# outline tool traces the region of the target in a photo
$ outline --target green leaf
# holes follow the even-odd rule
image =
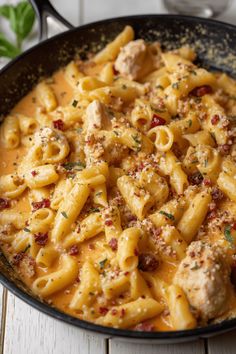
[[[20,54],[20,52],[18,48],[17,48],[12,44],[8,41],[2,33],[0,33],[0,56],[3,57],[13,58]]]
[[[103,269],[104,268],[107,261],[107,258],[99,262],[100,269]]]
[[[71,171],[73,169],[79,170],[79,171],[85,168],[86,167],[85,164],[79,161],[77,162],[66,162],[62,165],[66,170]]]
[[[6,18],[7,19],[11,18],[10,17],[10,8],[14,6],[11,5],[4,5],[0,6],[0,15]]]
[[[230,225],[226,225],[224,229],[224,232],[225,238],[231,245],[231,247],[234,246],[234,241],[231,234],[231,227]]]
[[[159,213],[163,215],[169,219],[173,221],[175,220],[174,215],[173,215],[162,210],[159,212]]]
[[[21,1],[15,8],[16,23],[15,32],[19,37],[22,40],[26,38],[32,29],[35,19],[35,15],[34,11],[32,7],[28,1]]]
[[[68,219],[68,216],[65,211],[62,211],[61,213],[64,218]]]

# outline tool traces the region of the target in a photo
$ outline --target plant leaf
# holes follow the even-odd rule
[[[15,12],[17,21],[17,26],[15,32],[19,37],[23,41],[28,35],[32,29],[35,19],[35,14],[33,9],[29,2],[25,1],[21,1],[15,8]]]
[[[14,6],[11,5],[4,5],[0,6],[0,15],[1,15],[7,19],[11,18],[10,17],[10,8]]]
[[[8,41],[2,33],[0,33],[0,56],[4,57],[13,58],[20,54],[20,50],[17,48],[12,44]]]

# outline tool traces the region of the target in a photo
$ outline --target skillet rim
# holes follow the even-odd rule
[[[150,332],[140,331],[134,331],[102,326],[94,323],[85,321],[67,314],[30,295],[19,288],[14,282],[10,280],[4,275],[0,273],[0,283],[13,293],[16,296],[32,307],[53,318],[74,326],[100,334],[129,339],[152,340],[161,343],[171,343],[184,342],[199,338],[205,338],[234,329],[236,326],[236,318],[224,321],[219,323],[193,329],[173,331]],[[33,52],[37,48],[43,48],[44,44],[52,42],[64,35],[81,30],[91,29],[92,27],[106,24],[115,21],[124,20],[131,21],[134,19],[152,19],[165,18],[185,21],[186,20],[192,21],[199,24],[214,24],[214,25],[230,29],[236,32],[236,25],[234,25],[221,21],[185,15],[159,14],[144,14],[138,15],[122,16],[100,20],[79,26],[58,34],[35,45],[24,52],[12,60],[0,70],[0,75],[6,72],[16,63],[20,61],[29,54]]]

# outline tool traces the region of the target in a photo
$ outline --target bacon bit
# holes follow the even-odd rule
[[[192,90],[190,94],[197,97],[201,97],[207,94],[211,94],[212,93],[212,89],[211,86],[207,85],[202,85],[204,86],[196,87],[196,88]]]
[[[80,233],[81,229],[80,225],[78,225],[76,231],[78,233]]]
[[[141,172],[145,167],[145,166],[142,161],[137,167],[137,172]]]
[[[70,249],[69,250],[68,254],[72,256],[74,256],[78,255],[79,251],[78,246],[76,245],[72,245]]]
[[[161,117],[155,114],[154,113],[151,123],[151,128],[153,128],[157,126],[165,125],[166,123],[165,119],[164,119]]]
[[[35,177],[38,173],[38,172],[34,170],[32,171],[31,172],[32,176]]]
[[[124,308],[121,309],[120,318],[123,318],[125,314],[125,312],[126,312]]]
[[[105,316],[109,310],[107,307],[100,307],[99,309],[99,313],[103,316]]]
[[[153,254],[149,253],[142,253],[144,254],[140,254],[139,259],[139,263],[138,267],[143,271],[152,271],[156,270],[159,264],[159,262],[155,257]]]
[[[217,211],[215,210],[213,210],[207,214],[207,218],[208,220],[212,220],[216,218],[217,216]]]
[[[189,254],[191,258],[194,258],[196,254],[195,253],[194,251],[191,251]]]
[[[234,222],[232,226],[233,229],[236,230],[236,222]]]
[[[53,121],[53,124],[54,128],[62,131],[65,129],[64,124],[64,122],[60,119]]]
[[[109,219],[105,221],[105,225],[108,226],[109,226],[113,225],[113,221],[110,219]]]
[[[159,237],[162,231],[161,227],[156,227],[158,228],[155,228],[151,231],[153,231],[153,236],[156,238],[158,238],[158,235]]]
[[[139,118],[138,123],[141,125],[145,125],[147,121],[143,118]]]
[[[112,251],[116,251],[118,247],[118,242],[116,238],[112,238],[109,242],[109,245],[112,250]]]
[[[150,332],[154,331],[154,327],[155,328],[153,324],[143,323],[141,323],[134,327],[134,330],[139,331]]]
[[[127,271],[123,274],[126,276],[130,275],[129,274],[129,271]]]
[[[218,114],[215,114],[211,119],[211,120],[212,125],[215,125],[219,122],[220,118]]]
[[[43,233],[39,232],[35,234],[34,235],[35,241],[38,245],[43,246],[45,246],[48,240],[48,233]]]
[[[79,283],[80,283],[81,279],[80,281],[80,276],[78,275],[76,279],[76,282]]]
[[[20,252],[18,253],[13,256],[12,264],[15,266],[19,266],[20,263],[23,259],[25,255],[25,254],[24,252]]]
[[[5,198],[0,198],[0,211],[2,210],[10,207],[10,200]]]
[[[222,144],[224,145],[219,145],[218,148],[221,155],[223,155],[223,156],[228,154],[230,150],[230,145],[228,144]]]
[[[113,309],[112,308],[111,313],[114,317],[117,313],[118,312],[117,309]]]
[[[49,208],[50,206],[50,200],[48,199],[42,199],[41,201],[37,202],[32,202],[33,211],[35,211],[42,208]]]
[[[203,184],[206,186],[211,186],[212,184],[211,180],[208,178],[204,178],[203,180]]]
[[[213,187],[212,189],[211,196],[212,194],[212,199],[215,200],[222,200],[224,198],[224,194],[223,193],[219,188],[215,187]]]
[[[137,249],[134,250],[134,255],[137,256],[139,255],[139,253]]]
[[[200,185],[202,183],[203,179],[203,177],[201,173],[199,172],[197,172],[193,174],[189,176],[188,175],[188,179],[190,183],[190,184],[195,185]]]

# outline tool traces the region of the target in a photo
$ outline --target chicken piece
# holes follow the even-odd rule
[[[95,100],[89,104],[86,111],[86,121],[85,119],[86,124],[86,128],[87,132],[90,132],[101,129],[102,122],[102,118],[104,113],[104,109],[103,105],[100,101],[96,100]]]
[[[200,241],[192,242],[188,248],[186,256],[181,262],[175,275],[174,282],[184,290],[190,304],[197,312],[202,320],[206,321],[220,315],[227,310],[228,297],[230,292],[230,270],[229,266],[226,262],[220,249],[204,243]]]
[[[143,66],[147,52],[147,46],[144,40],[140,39],[138,40],[132,41],[122,48],[115,62],[115,69],[123,76],[131,80],[137,80],[140,76],[142,72]]]

